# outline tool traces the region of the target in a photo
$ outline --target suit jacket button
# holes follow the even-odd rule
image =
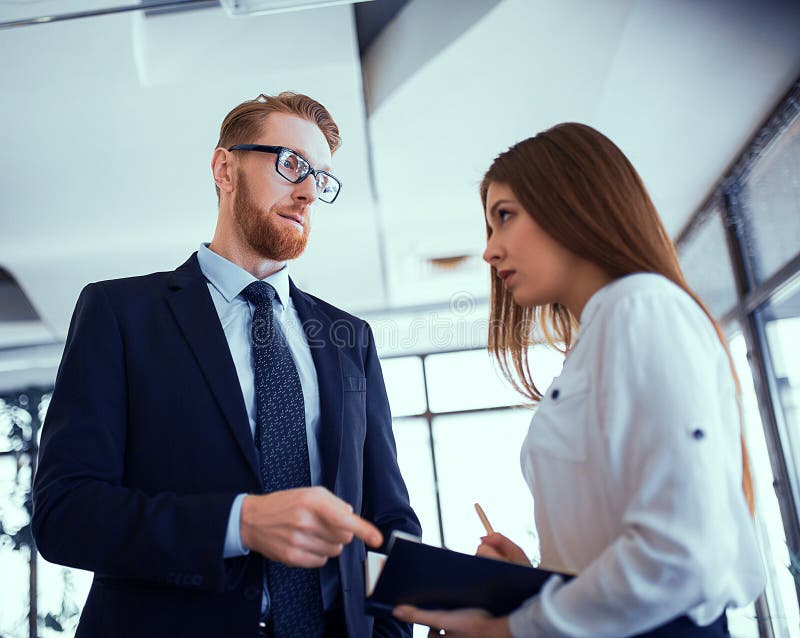
[[[255,600],[259,596],[260,592],[260,588],[256,586],[246,586],[243,591],[243,595],[246,600],[250,601]]]

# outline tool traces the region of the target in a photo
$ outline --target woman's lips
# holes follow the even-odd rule
[[[510,281],[516,272],[512,270],[502,270],[498,271],[498,275],[503,281],[505,286],[508,287]]]

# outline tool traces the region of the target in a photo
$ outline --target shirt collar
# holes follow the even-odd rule
[[[608,286],[608,284],[595,291],[584,306],[579,319],[579,325],[581,330],[590,323],[601,304],[601,300],[604,292]]]
[[[602,306],[604,301],[609,295],[610,292],[629,275],[625,275],[612,280],[603,286],[592,295],[583,308],[579,321],[579,332],[584,332]]]
[[[229,303],[240,294],[245,287],[257,279],[251,274],[232,262],[212,251],[207,243],[202,243],[199,248],[197,256],[201,271],[206,278],[220,293]],[[262,280],[274,286],[279,301],[285,308],[288,302],[290,289],[288,269],[285,265],[282,269]]]

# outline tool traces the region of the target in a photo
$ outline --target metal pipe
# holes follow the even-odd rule
[[[138,4],[61,14],[57,15],[42,16],[12,21],[0,22],[0,29],[8,29],[76,19],[87,18],[135,11],[159,9],[184,9],[188,7],[201,8],[219,6],[218,0],[166,0],[145,5]]]

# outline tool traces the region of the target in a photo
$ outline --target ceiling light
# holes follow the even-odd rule
[[[308,9],[368,1],[370,0],[219,0],[229,16],[251,15],[277,13]]]
[[[427,261],[435,270],[449,271],[458,269],[462,267],[475,256],[473,255],[460,254],[462,255],[456,255],[428,258]]]

